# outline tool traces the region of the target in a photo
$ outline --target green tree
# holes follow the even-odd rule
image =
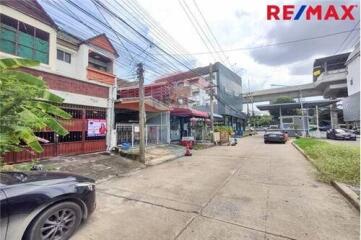
[[[22,71],[18,68],[36,66],[40,63],[31,59],[8,58],[6,59],[0,59],[0,157],[5,153],[11,151],[20,151],[24,145],[39,153],[43,151],[37,136],[33,133],[45,128],[51,129],[56,133],[63,136],[69,132],[61,126],[57,119],[70,119],[72,116],[55,105],[64,102],[62,98],[49,92],[46,83],[40,78]]]
[[[272,116],[268,115],[263,115],[259,116],[250,116],[248,120],[250,125],[253,126],[260,127],[269,126],[272,122]]]
[[[271,102],[273,104],[290,103],[295,103],[296,101],[292,98],[288,96],[282,96]],[[301,112],[296,109],[283,109],[282,111],[282,115],[285,116],[295,115],[299,115],[300,113]],[[278,119],[280,115],[278,108],[277,110],[271,110],[269,111],[272,116],[274,119]]]

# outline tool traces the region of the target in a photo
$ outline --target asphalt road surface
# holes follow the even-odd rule
[[[269,239],[273,240],[294,239],[303,239],[348,240],[359,239],[359,212],[346,201],[332,186],[318,182],[312,165],[290,144],[264,144],[261,135],[241,139],[236,147],[222,146],[193,152],[193,157],[185,157],[159,165],[140,170],[127,177],[115,178],[97,185],[97,210],[72,238],[78,240],[152,239],[156,240],[169,239],[222,239],[226,240],[235,239]]]

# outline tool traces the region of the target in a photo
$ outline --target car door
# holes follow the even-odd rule
[[[0,240],[5,240],[6,238],[7,229],[8,225],[8,217],[7,204],[7,200],[6,196],[2,190],[0,188]]]

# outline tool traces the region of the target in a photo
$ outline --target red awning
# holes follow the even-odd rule
[[[171,110],[171,114],[176,116],[187,117],[195,117],[208,118],[208,113],[206,112],[204,112],[190,108],[172,107]]]

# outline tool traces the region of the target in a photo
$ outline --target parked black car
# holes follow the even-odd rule
[[[288,139],[288,135],[285,133],[278,131],[274,131],[276,132],[268,132],[264,134],[264,142],[265,144],[273,142],[284,143],[286,143]]]
[[[352,140],[356,141],[356,135],[352,133],[346,131],[342,129],[331,129],[327,131],[326,135],[327,139],[344,140]]]
[[[92,179],[67,173],[38,171],[31,171],[29,172],[0,172],[0,202],[1,212],[0,235],[0,240],[18,240],[22,239],[29,240],[51,239],[66,240],[75,232],[82,220],[85,220],[95,210],[95,181]]]

